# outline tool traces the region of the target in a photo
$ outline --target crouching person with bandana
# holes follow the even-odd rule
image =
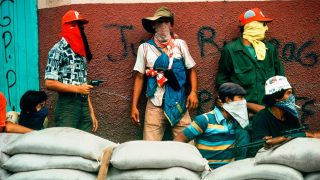
[[[235,160],[234,156],[235,138],[235,129],[239,123],[242,127],[248,126],[248,114],[246,106],[246,101],[244,97],[246,92],[240,85],[233,83],[223,83],[218,90],[218,99],[213,110],[207,113],[195,117],[194,121],[186,128],[174,139],[175,141],[188,142],[195,139],[195,144],[204,158],[208,160],[210,168],[214,169],[224,165]]]
[[[221,53],[216,81],[217,87],[226,82],[233,82],[242,86],[247,92],[245,97],[247,101],[247,106],[250,117],[264,108],[262,100],[264,93],[264,84],[267,79],[276,75],[284,75],[284,69],[279,59],[277,49],[270,43],[265,40],[268,29],[267,23],[269,23],[273,20],[265,16],[259,8],[253,8],[242,13],[239,18],[241,28],[242,36],[236,40],[228,43],[225,45]],[[244,129],[239,126],[237,129],[237,146],[243,145],[250,142],[251,123]],[[247,148],[237,149],[236,156],[237,161],[251,155],[251,151],[247,153]]]
[[[271,146],[295,137],[307,137],[320,138],[320,132],[307,132],[303,131],[299,133],[294,133],[293,135],[289,135],[289,137],[282,136],[284,131],[300,128],[301,126],[297,109],[297,105],[295,103],[295,97],[293,94],[293,90],[286,77],[282,76],[274,76],[267,80],[265,84],[265,95],[262,101],[266,104],[266,108],[262,110],[255,115],[253,119],[253,123],[252,140],[257,141],[264,139],[266,140],[266,146]],[[254,148],[256,153],[262,146]]]
[[[137,73],[135,79],[133,91],[133,99],[131,113],[131,120],[135,125],[140,126],[140,120],[138,106],[139,97],[142,91],[144,80],[144,75],[146,75],[146,95],[148,99],[145,115],[143,138],[145,140],[161,141],[164,135],[165,128],[171,125],[174,137],[192,122],[187,109],[194,109],[198,106],[197,87],[197,79],[194,67],[196,63],[191,56],[185,41],[179,39],[175,39],[172,32],[174,21],[174,15],[168,7],[161,7],[155,12],[154,16],[141,19],[143,26],[146,31],[153,34],[153,38],[140,45],[138,50],[136,62],[134,69]],[[191,91],[187,95],[186,85],[188,80],[190,81]]]
[[[70,10],[62,17],[62,27],[61,38],[59,42],[55,44],[48,54],[48,61],[45,72],[45,85],[47,89],[58,92],[59,94],[54,113],[56,126],[61,127],[72,127],[89,132],[95,132],[99,126],[91,103],[89,94],[94,87],[86,83],[87,79],[87,63],[93,58],[84,31],[84,24],[89,22],[81,16],[76,10]]]

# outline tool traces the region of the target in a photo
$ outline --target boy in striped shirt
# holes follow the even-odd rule
[[[195,139],[195,144],[202,156],[208,160],[210,168],[214,169],[235,160],[233,151],[235,139],[235,130],[238,122],[243,127],[248,126],[248,115],[246,105],[246,100],[243,98],[246,92],[240,85],[233,83],[223,83],[218,90],[218,97],[214,109],[211,111],[195,117],[194,121],[186,128],[174,139],[175,141],[188,142]]]

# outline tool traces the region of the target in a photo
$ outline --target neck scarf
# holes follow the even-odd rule
[[[92,55],[90,49],[88,45],[87,39],[84,33],[84,29],[79,27],[80,26],[76,23],[66,23],[62,25],[62,30],[61,34],[66,40],[71,47],[72,50],[76,53],[82,56],[87,58],[88,62],[89,61],[92,59]]]
[[[296,118],[298,118],[299,117],[295,102],[295,97],[292,95],[290,95],[289,98],[276,103],[273,105],[289,113]]]
[[[19,124],[35,130],[40,130],[44,128],[43,125],[43,123],[48,114],[48,110],[47,107],[44,107],[39,110],[40,111],[34,112],[29,112],[31,113],[24,112],[22,111],[20,115]]]
[[[252,45],[255,50],[256,54],[258,60],[265,60],[266,50],[267,49],[265,45],[262,41],[265,37],[265,33],[268,29],[268,27],[263,25],[265,24],[264,23],[256,21],[254,21],[249,23],[244,26],[243,38],[249,41]]]
[[[224,109],[238,122],[242,128],[245,128],[249,123],[248,114],[247,109],[246,100],[242,100],[238,101],[232,101],[228,103],[225,103],[222,105],[223,109]]]

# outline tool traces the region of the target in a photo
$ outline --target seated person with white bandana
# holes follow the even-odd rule
[[[173,140],[183,142],[188,142],[195,139],[195,144],[202,156],[208,160],[210,168],[215,169],[228,163],[234,161],[235,127],[236,129],[238,122],[243,127],[248,126],[248,114],[246,106],[246,100],[243,98],[246,92],[240,85],[233,83],[223,83],[218,90],[218,97],[214,109],[207,113],[195,117],[194,121]]]
[[[300,121],[297,109],[297,105],[295,103],[295,97],[293,94],[293,90],[286,77],[282,76],[275,76],[268,79],[265,84],[265,95],[262,101],[266,104],[266,108],[257,113],[254,117],[252,125],[253,125],[252,138],[253,141],[258,141],[264,139],[266,140],[266,146],[274,145],[295,137],[305,137],[320,138],[320,132],[307,132],[303,131],[292,134],[293,135],[283,136],[283,132],[290,130],[300,128],[302,125]],[[254,148],[256,153],[262,146]]]

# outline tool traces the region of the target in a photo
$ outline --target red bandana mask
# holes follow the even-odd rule
[[[72,50],[76,53],[82,56],[86,57],[86,53],[85,48],[83,41],[78,24],[76,23],[66,23],[62,25],[62,30],[61,34],[66,40],[71,47]]]

